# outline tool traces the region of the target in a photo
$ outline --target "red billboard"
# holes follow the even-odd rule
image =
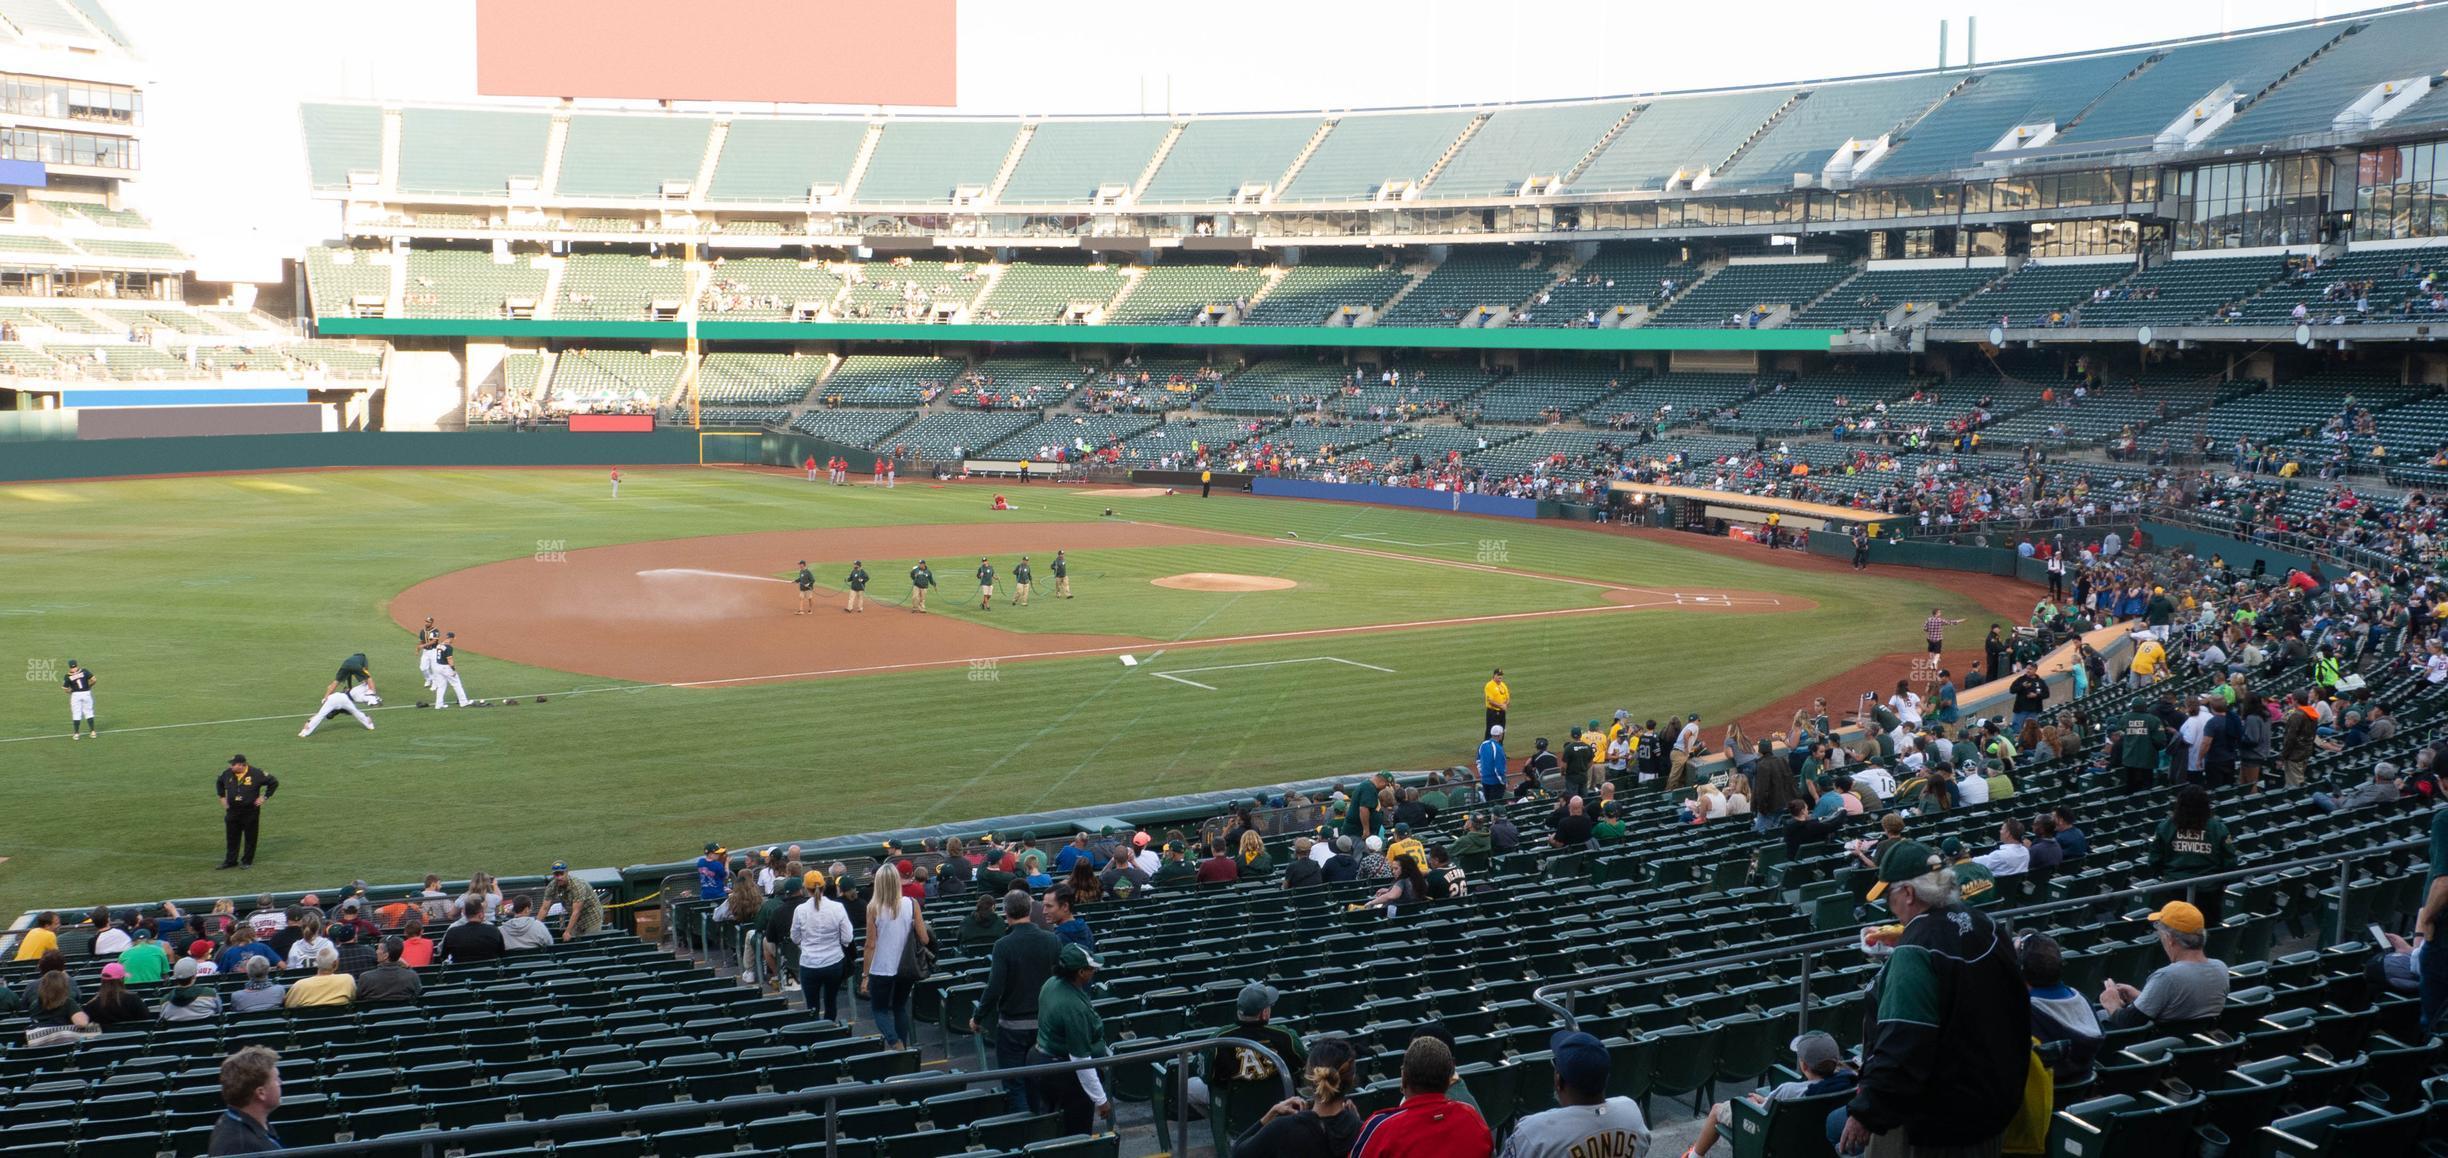
[[[842,0],[703,0],[688,6],[661,0],[477,0],[478,90],[488,96],[879,105],[952,106],[955,102],[956,0],[898,0],[888,5]]]
[[[572,432],[650,433],[655,429],[655,418],[649,414],[617,414],[573,413],[568,416],[568,429]]]

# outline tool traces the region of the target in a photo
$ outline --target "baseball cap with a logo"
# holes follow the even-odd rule
[[[1882,857],[1877,871],[1878,879],[1865,896],[1869,900],[1880,900],[1891,884],[1913,880],[1943,867],[1943,859],[1926,845],[1912,841],[1903,841],[1896,844]]]

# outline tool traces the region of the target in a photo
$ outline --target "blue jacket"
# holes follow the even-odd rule
[[[1095,946],[1094,935],[1083,918],[1075,916],[1055,926],[1053,931],[1062,943],[1067,945],[1075,944],[1093,953]]]
[[[1478,764],[1480,780],[1483,787],[1500,787],[1503,783],[1508,769],[1502,741],[1493,737],[1482,742],[1478,750]]]

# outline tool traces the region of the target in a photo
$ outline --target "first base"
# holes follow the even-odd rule
[[[1122,665],[1127,668],[1137,667],[1138,663],[1137,659],[1132,654],[1124,654],[1118,657]]]

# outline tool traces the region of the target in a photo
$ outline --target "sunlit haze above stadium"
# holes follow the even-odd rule
[[[2071,52],[2352,13],[2382,5],[2331,0],[2074,0],[2048,5],[1981,0],[1912,0],[1874,5],[1775,0],[1743,8],[1744,37],[1727,41],[1724,8],[1623,3],[1490,5],[1449,0],[1387,8],[1260,0],[1223,10],[1115,0],[1064,0],[1058,3],[961,3],[958,15],[958,113],[1027,114],[1311,110],[1561,98],[1727,86],[1926,68],[1938,64],[1940,20],[1950,22],[1949,65],[1964,63],[1967,29],[1976,23],[1978,62]],[[308,197],[297,102],[333,98],[432,101],[476,99],[475,0],[384,2],[124,0],[113,8],[142,54],[149,79],[144,172],[131,197],[196,254],[202,276],[272,276],[281,257],[329,235],[334,206]],[[827,54],[858,51],[861,29],[845,29],[840,43],[807,45],[809,67],[822,69]],[[674,35],[677,51],[716,52],[721,45]]]

